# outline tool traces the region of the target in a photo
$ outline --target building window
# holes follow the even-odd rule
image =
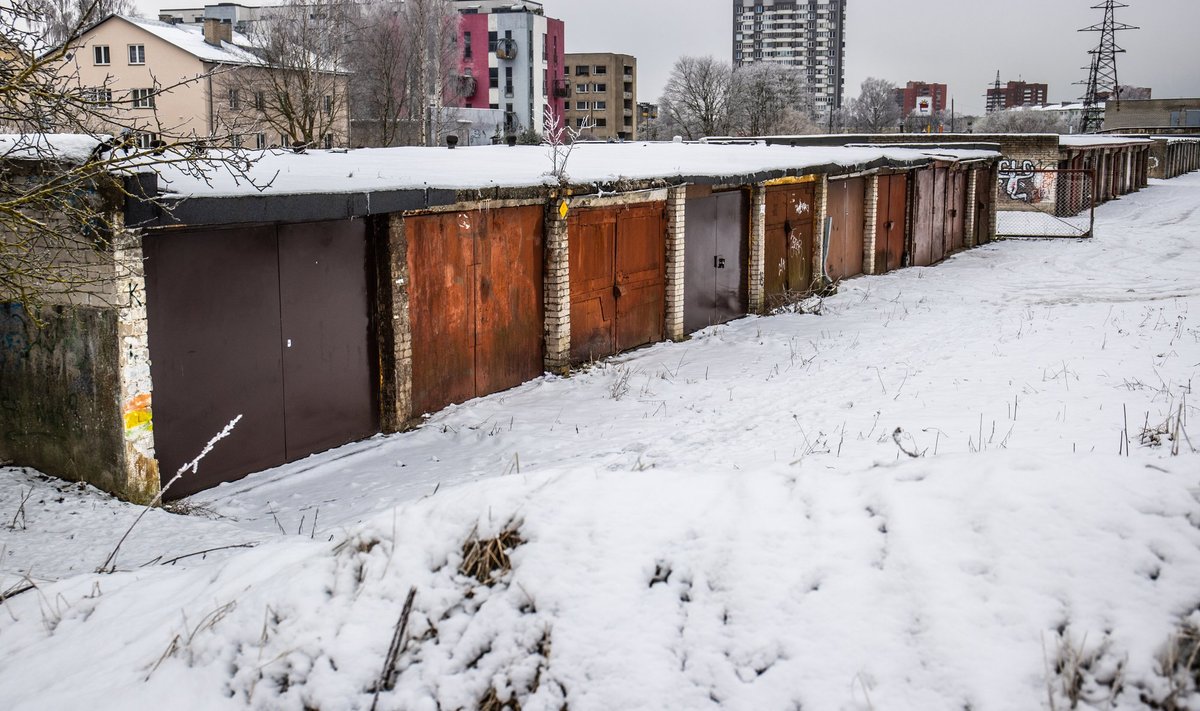
[[[490,67],[489,70],[489,87],[493,89],[497,88],[499,85],[499,69],[496,67]]]
[[[241,135],[231,134],[229,138],[230,145],[234,148],[241,148],[243,143]]]
[[[468,59],[472,58],[472,32],[464,32],[464,58]]]
[[[488,52],[491,53],[496,51],[498,42],[498,32],[488,32]]]
[[[154,89],[133,89],[131,93],[132,108],[154,108]]]
[[[333,112],[333,101],[332,96],[326,95],[323,102],[323,109],[326,116],[331,116]]]
[[[236,110],[240,108],[239,91],[238,89],[229,89],[228,94],[228,101],[230,109]]]
[[[84,97],[86,101],[98,107],[106,107],[112,104],[112,91],[108,88],[90,88],[85,91]]]
[[[325,134],[323,143],[325,149],[331,149],[333,146],[333,135],[329,133]]]
[[[595,101],[592,107],[596,110],[606,110],[607,106],[606,105],[606,101]]]
[[[598,76],[607,74],[607,67],[603,65],[596,65],[594,68],[594,74]]]
[[[576,93],[589,93],[589,84],[576,84]]]
[[[261,150],[266,149],[266,140],[265,133],[257,133],[255,136],[255,145],[256,149]]]
[[[584,101],[576,101],[576,111],[584,111],[588,110],[588,102]]]
[[[598,93],[603,93],[607,91],[607,85],[604,83],[599,83],[594,85],[594,91]]]
[[[136,144],[139,149],[148,149],[157,147],[159,143],[157,134],[149,132],[138,132],[136,135]]]
[[[575,76],[590,76],[590,70],[588,66],[579,65],[575,69]]]
[[[94,65],[110,65],[110,49],[108,45],[97,45],[93,47],[94,59]]]
[[[255,94],[255,108],[258,110],[264,110],[265,106],[265,94],[261,91],[257,91]]]
[[[141,44],[132,44],[128,46],[129,65],[141,65],[145,64],[145,47]]]

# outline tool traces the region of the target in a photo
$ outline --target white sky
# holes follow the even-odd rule
[[[1099,0],[1005,0],[996,3],[977,0],[849,0],[847,27],[847,97],[856,96],[862,79],[874,75],[902,85],[909,80],[947,83],[961,113],[982,113],[984,92],[1000,69],[1003,81],[1020,78],[1048,83],[1051,101],[1076,100],[1083,90],[1071,83],[1086,79],[1087,50],[1098,42],[1099,35],[1075,30],[1101,21],[1101,12],[1090,8]],[[656,101],[676,58],[684,54],[713,55],[727,61],[731,58],[732,0],[543,0],[548,15],[566,21],[567,51],[629,53],[639,58],[639,101]],[[1155,98],[1200,97],[1200,71],[1196,67],[1195,31],[1200,25],[1200,0],[1123,0],[1131,7],[1119,11],[1118,20],[1143,28],[1119,35],[1118,41],[1129,51],[1118,59],[1121,83],[1153,87]],[[160,7],[187,5],[179,0],[138,0],[144,14],[154,17]]]
[[[1087,50],[1098,42],[1099,33],[1080,33],[1075,30],[1101,21],[1101,11],[1091,9],[1099,0],[1004,0],[998,3],[975,0],[848,0],[846,96],[856,96],[862,79],[876,75],[898,84],[913,80],[947,83],[960,112],[982,113],[984,92],[1000,69],[1003,81],[1020,78],[1048,83],[1051,101],[1076,100],[1083,90],[1070,84],[1086,79]],[[568,51],[610,51],[634,54],[639,60],[639,101],[655,101],[676,58],[683,54],[711,54],[728,61],[731,57],[732,0],[544,0],[547,14],[565,20]],[[1155,97],[1200,96],[1200,73],[1196,63],[1195,34],[1200,25],[1200,0],[1123,0],[1132,7],[1118,11],[1117,19],[1143,29],[1119,34],[1118,42],[1129,51],[1117,60],[1122,83],[1153,87]]]

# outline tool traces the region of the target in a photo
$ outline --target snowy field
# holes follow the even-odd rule
[[[940,266],[852,280],[813,313],[750,318],[620,357],[566,379],[551,377],[438,413],[417,431],[354,444],[208,491],[186,502],[190,516],[153,511],[120,549],[116,574],[94,575],[138,510],[90,490],[14,469],[0,470],[0,539],[4,589],[37,586],[0,604],[0,709],[502,709],[591,711],[605,709],[867,710],[1200,709],[1195,683],[1200,615],[1200,428],[1193,382],[1200,382],[1200,174],[1191,174],[1100,207],[1094,240],[1006,241],[955,256]]]

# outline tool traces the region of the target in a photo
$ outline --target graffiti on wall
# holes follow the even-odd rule
[[[1036,173],[1035,166],[1032,160],[1019,160],[1005,159],[999,162],[999,181],[1004,192],[1010,199],[1030,203],[1040,202],[1042,198],[1041,192],[1035,184]]]

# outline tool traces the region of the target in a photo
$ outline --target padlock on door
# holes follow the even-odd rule
[[[714,256],[714,268],[718,269],[722,269],[726,268],[726,259],[722,256]]]

